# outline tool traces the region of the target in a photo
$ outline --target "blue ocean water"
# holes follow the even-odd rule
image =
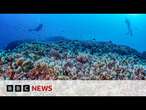
[[[119,44],[123,44],[131,47],[141,52],[146,50],[146,14],[0,14],[0,47],[3,48],[10,42],[12,41],[26,39],[32,39],[43,40],[49,37],[56,36],[63,36],[70,39],[85,40],[93,40],[93,39],[97,41],[111,41],[114,43]],[[39,30],[41,31],[29,31],[30,29],[34,29],[38,27],[41,23],[44,26]],[[131,32],[133,34],[128,34],[128,32],[130,33]]]

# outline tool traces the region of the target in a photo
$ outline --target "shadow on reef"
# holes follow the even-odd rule
[[[29,43],[36,42],[36,40],[28,39],[24,39],[26,40],[15,40],[7,44],[7,46],[3,49],[6,50],[12,50],[19,46],[20,44],[25,43]],[[66,41],[70,40],[62,36],[52,36],[54,37],[49,37],[44,40],[40,40],[42,41],[45,42],[49,42],[52,41],[50,42],[61,41]]]
[[[53,37],[49,37],[44,40],[47,41],[53,41],[51,42],[60,41],[68,41],[69,39],[62,36],[51,36]]]
[[[16,40],[9,43],[7,45],[4,49],[5,50],[12,50],[19,46],[20,44],[28,42],[27,43],[34,41],[29,39],[28,39],[26,40]]]
[[[121,55],[134,55],[139,56],[140,54],[138,51],[134,49],[124,45],[120,45],[114,44],[110,41],[104,42],[94,42],[88,41],[84,41],[83,40],[82,45],[84,49],[86,48],[91,50],[93,54],[94,53],[98,52],[105,53],[109,53],[109,52],[113,53],[117,53]]]

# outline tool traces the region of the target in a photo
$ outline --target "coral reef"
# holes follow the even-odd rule
[[[76,60],[81,63],[83,64],[88,62],[88,56],[80,55],[76,57]]]
[[[36,41],[26,41],[17,43],[18,41],[9,44],[6,50],[0,51],[0,79],[3,80],[146,80],[146,69],[145,67],[146,63],[145,56],[145,52],[140,53],[134,49],[127,46],[113,44],[111,41],[107,42],[85,41],[71,40],[67,40],[62,37],[59,41],[55,41],[54,43],[52,38],[52,42]]]
[[[29,78],[35,80],[33,79],[38,80],[36,79],[44,80],[48,80],[52,79],[53,80],[54,78],[54,81],[56,76],[55,73],[56,73],[54,68],[53,67],[49,67],[48,64],[44,63],[40,63],[36,65],[28,74]]]
[[[57,59],[61,59],[61,55],[60,54],[57,50],[53,49],[51,49],[49,53],[50,57],[54,57],[57,61]]]
[[[56,42],[60,41],[64,41],[67,40],[65,41],[70,40],[62,36],[51,36],[53,37],[49,37],[44,40],[49,42],[52,41],[53,42],[58,41]]]
[[[146,51],[144,51],[141,55],[142,58],[145,59],[146,59]]]
[[[5,50],[13,50],[14,49],[21,44],[25,42],[30,43],[28,42],[34,41],[30,39],[28,40],[16,40],[9,43],[8,44],[5,48]]]

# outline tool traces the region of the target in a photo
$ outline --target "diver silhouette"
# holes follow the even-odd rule
[[[38,32],[42,30],[43,28],[43,24],[39,24],[36,28],[30,29],[27,31],[33,31]]]
[[[132,36],[133,36],[133,31],[131,25],[131,24],[128,18],[126,18],[125,21],[126,25],[128,29],[128,32],[125,34]]]

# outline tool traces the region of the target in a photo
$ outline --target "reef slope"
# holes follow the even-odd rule
[[[145,57],[141,57],[142,54],[134,49],[124,45],[117,45],[110,42],[101,42],[89,41],[67,40],[63,39],[58,41],[52,42],[40,42],[36,41],[26,42],[18,42],[20,43],[15,42],[11,43],[7,46],[6,50],[0,50],[0,79],[3,80],[78,80],[76,79],[83,80],[145,80],[145,68],[146,62]]]

